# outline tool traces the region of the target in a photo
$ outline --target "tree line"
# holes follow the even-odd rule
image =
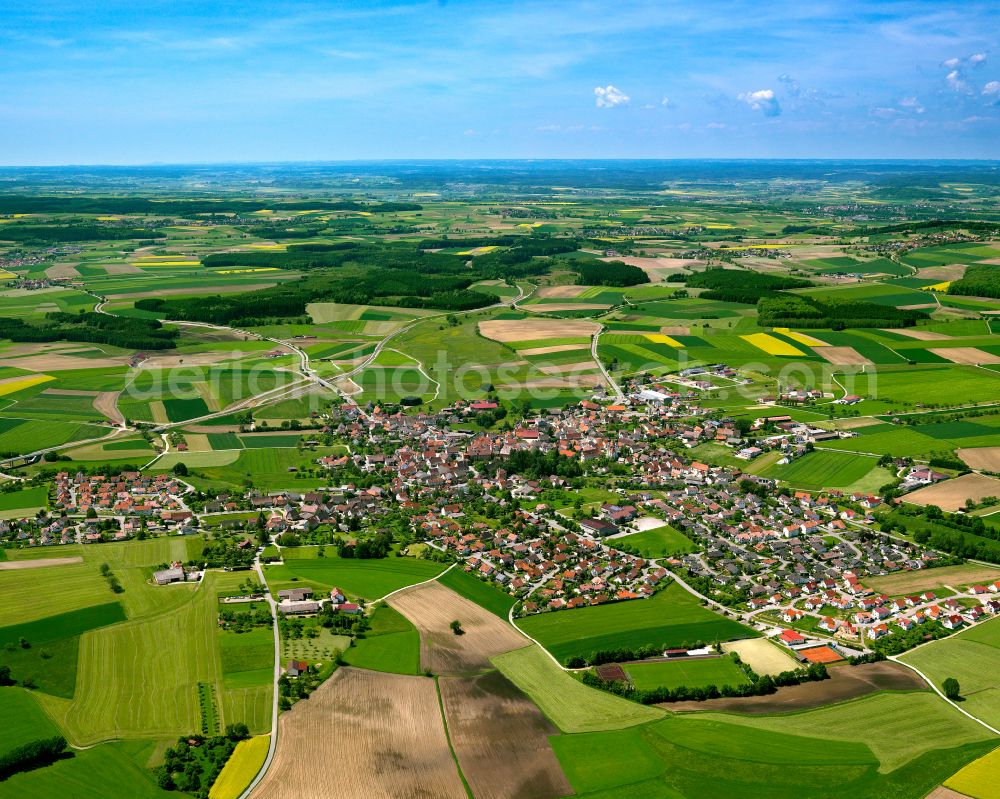
[[[659,687],[651,689],[638,689],[628,682],[605,680],[589,670],[584,673],[582,679],[583,684],[644,704],[670,703],[684,701],[702,701],[713,698],[763,696],[775,693],[778,688],[829,679],[829,674],[824,664],[818,663],[804,668],[772,675],[757,676],[752,670],[745,668],[751,682],[737,685],[681,686],[675,688]]]
[[[164,328],[160,320],[128,317],[121,317],[93,312],[82,312],[75,314],[64,312],[51,312],[38,322],[20,318],[0,317],[0,337],[19,342],[37,342],[70,341],[111,344],[129,349],[146,350],[174,349],[179,334],[177,330]]]
[[[164,238],[165,234],[152,228],[123,227],[103,226],[91,224],[53,225],[22,225],[14,224],[0,226],[0,239],[14,242],[40,244],[47,244],[61,242],[73,242],[134,239],[149,240]]]
[[[137,197],[96,197],[0,195],[0,214],[28,213],[37,214],[75,213],[88,214],[138,214],[191,216],[195,214],[248,213],[268,209],[293,211],[310,210],[339,211],[365,211],[373,213],[384,213],[422,210],[422,205],[408,202],[362,202],[351,200],[299,200],[295,201],[235,199],[152,199]]]
[[[1000,298],[1000,265],[990,264],[975,264],[967,267],[963,277],[959,280],[952,282],[946,291],[949,295],[972,296],[979,296],[995,298]]]
[[[66,740],[62,735],[53,737],[33,740],[9,750],[0,755],[0,780],[6,779],[14,774],[52,763],[64,755],[68,745]]]

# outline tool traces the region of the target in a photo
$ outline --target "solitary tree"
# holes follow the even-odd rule
[[[460,620],[455,620],[451,622],[450,627],[452,631],[456,636],[465,634],[461,624]]]
[[[957,679],[950,677],[943,681],[942,688],[945,695],[949,700],[955,701],[960,699],[960,685]]]

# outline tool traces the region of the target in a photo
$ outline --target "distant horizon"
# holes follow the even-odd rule
[[[715,156],[693,157],[590,156],[586,157],[531,156],[517,157],[484,156],[480,157],[368,157],[333,159],[281,159],[121,162],[81,162],[22,164],[0,164],[0,170],[101,168],[122,169],[244,166],[328,166],[359,164],[465,164],[488,163],[504,164],[511,163],[525,164],[536,163],[694,163],[703,162],[726,163],[788,163],[805,164],[812,163],[930,164],[1000,164],[1000,156],[993,158],[949,158],[915,157],[894,158],[861,156],[843,157],[795,157]]]
[[[963,160],[1000,159],[1000,37],[994,0],[846,0],[832,5],[793,2],[616,0],[511,1],[347,0],[333,5],[309,0],[223,0],[211,5],[174,0],[38,3],[8,0],[0,30],[4,97],[0,105],[0,153],[13,166],[192,164],[324,161],[341,152],[357,160],[508,158],[771,158],[932,159],[944,154]]]

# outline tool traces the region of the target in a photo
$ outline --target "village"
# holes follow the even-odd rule
[[[331,485],[321,490],[203,494],[175,475],[128,472],[113,476],[58,472],[52,486],[52,513],[38,518],[0,522],[0,536],[25,545],[96,543],[164,534],[235,536],[233,564],[249,564],[260,540],[270,545],[327,529],[330,542],[377,531],[384,518],[402,514],[414,540],[517,599],[516,614],[521,616],[651,597],[668,582],[681,581],[712,607],[795,646],[822,638],[863,649],[877,641],[931,622],[951,631],[1000,611],[1000,584],[967,587],[944,598],[931,592],[894,598],[864,586],[866,579],[951,562],[935,552],[876,531],[874,514],[883,499],[871,494],[787,491],[764,477],[691,459],[684,452],[706,441],[724,445],[739,459],[751,460],[766,449],[778,449],[790,461],[826,432],[778,414],[758,418],[749,430],[726,418],[715,419],[697,403],[699,385],[680,391],[665,383],[635,383],[622,403],[583,400],[577,405],[528,416],[506,430],[463,431],[462,422],[497,407],[489,401],[460,402],[435,414],[405,414],[345,405],[331,412],[323,431],[348,444],[348,454],[319,456],[316,464],[329,472]],[[691,543],[688,551],[647,558],[628,550],[630,535],[668,525]],[[347,613],[359,612],[337,589],[327,600],[304,588],[281,592],[278,610],[293,616],[315,613],[324,602]],[[946,476],[902,461],[896,464],[904,487],[920,487]],[[162,585],[190,579],[199,567],[176,562],[154,576]],[[680,377],[689,383],[707,375],[738,382],[740,375],[721,364]],[[586,496],[586,486],[594,479],[613,487],[614,498],[596,502]],[[364,475],[364,488],[349,475]]]

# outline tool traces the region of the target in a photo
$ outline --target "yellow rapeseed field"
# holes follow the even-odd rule
[[[787,328],[774,328],[775,332],[780,333],[802,344],[812,347],[824,347],[831,345],[819,339],[807,334],[792,331]]]
[[[216,274],[238,274],[262,272],[279,271],[278,267],[260,267],[258,268],[230,269],[228,270],[217,270]]]
[[[270,735],[261,735],[239,742],[234,751],[210,789],[209,799],[237,799],[257,774],[264,762],[269,746]]]
[[[997,775],[1000,768],[1000,749],[997,749],[967,765],[944,782],[944,786],[974,799],[991,799],[1000,795],[997,789]]]
[[[946,281],[922,287],[922,291],[940,292],[946,292],[953,281]]]
[[[498,245],[486,245],[484,246],[470,249],[458,252],[457,255],[466,256],[473,256],[490,252],[497,249]]]
[[[679,348],[684,347],[681,343],[668,335],[655,333],[646,333],[648,334],[643,334],[646,339],[654,343],[662,343],[672,347]]]
[[[782,356],[804,356],[804,353],[792,345],[766,333],[755,333],[757,334],[741,335],[741,338],[769,355]]]
[[[196,267],[202,266],[200,261],[189,261],[144,261],[134,262],[133,265],[140,268],[167,267],[177,267],[181,266]]]
[[[49,375],[39,374],[18,378],[10,379],[0,382],[0,396],[8,395],[39,384],[56,379]]]

